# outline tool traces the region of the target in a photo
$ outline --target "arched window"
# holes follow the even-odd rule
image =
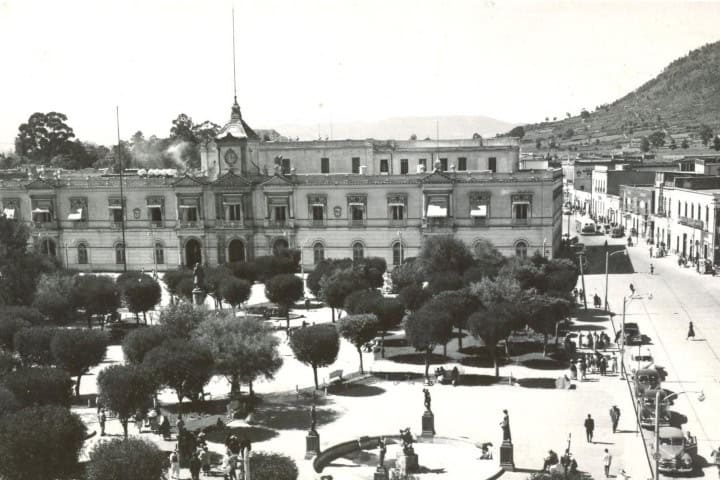
[[[81,243],[77,245],[77,263],[80,264],[88,264],[88,255],[87,246],[85,243]]]
[[[313,245],[314,264],[316,265],[323,260],[324,260],[324,247],[322,243],[318,242]]]
[[[115,263],[118,264],[124,264],[126,255],[125,250],[125,245],[121,242],[120,242],[115,245]]]
[[[159,242],[157,242],[154,246],[154,259],[156,264],[164,264],[164,249],[163,245]]]
[[[363,260],[364,258],[364,247],[362,243],[358,242],[357,242],[352,245],[353,252],[353,261],[355,262],[359,262]]]
[[[527,258],[527,256],[528,244],[524,241],[518,241],[515,245],[515,255],[520,258]]]
[[[404,248],[400,242],[395,242],[392,246],[393,264],[394,266],[401,265],[404,259]]]

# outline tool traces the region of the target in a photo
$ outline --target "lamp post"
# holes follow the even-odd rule
[[[641,299],[645,297],[638,295],[631,295],[629,296],[624,296],[623,299],[622,326],[621,324],[620,341],[621,341],[620,352],[621,357],[620,360],[620,379],[625,381],[624,370],[624,364],[625,342],[624,328],[625,328],[626,305],[634,299]],[[649,296],[651,299],[651,294]]]
[[[605,266],[605,297],[605,311],[609,311],[608,298],[608,285],[609,257],[616,254],[627,254],[625,249],[621,250],[611,253],[608,252],[608,244],[606,239],[604,244],[605,250],[605,261],[606,259]]]
[[[655,435],[655,449],[654,453],[655,467],[655,480],[659,479],[659,463],[660,459],[659,448],[659,424],[660,404],[669,400],[670,398],[679,396],[681,394],[685,394],[694,393],[698,394],[698,401],[702,402],[706,399],[703,391],[682,391],[673,393],[661,398],[663,390],[659,390],[656,392],[655,405],[655,423],[654,427]]]

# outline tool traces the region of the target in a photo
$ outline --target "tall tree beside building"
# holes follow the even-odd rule
[[[20,125],[18,134],[16,138],[16,153],[22,157],[27,157],[36,163],[49,164],[51,159],[56,156],[70,153],[72,140],[75,136],[73,129],[67,125],[67,116],[58,112],[50,112],[46,113],[36,112],[29,117],[27,122]]]

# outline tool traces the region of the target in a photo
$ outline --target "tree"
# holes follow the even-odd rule
[[[135,329],[125,336],[122,343],[122,349],[126,361],[133,364],[139,364],[143,362],[145,354],[163,342],[166,338],[166,332],[162,327],[156,326],[151,327]]]
[[[50,348],[52,338],[57,330],[56,328],[44,327],[31,327],[19,330],[15,335],[13,342],[15,350],[19,355],[22,360],[24,366],[41,365],[51,365],[53,360]]]
[[[665,145],[665,139],[666,135],[664,131],[653,131],[648,138],[653,147],[657,148]]]
[[[235,262],[231,262],[224,265],[234,276],[240,279],[245,280],[251,284],[252,284],[257,280],[258,276],[257,265],[252,261],[239,261]]]
[[[380,257],[366,257],[362,260],[355,263],[354,270],[362,275],[362,276],[367,282],[371,288],[380,288],[384,286],[384,274],[387,269],[387,264],[385,259]]]
[[[75,320],[77,313],[75,303],[73,297],[73,290],[74,278],[66,273],[60,272],[49,274],[44,274],[40,277],[34,299],[33,306],[46,316],[49,322],[58,325],[65,325],[70,323]]]
[[[525,136],[525,130],[523,126],[517,126],[512,129],[508,132],[508,136],[521,139]]]
[[[714,135],[713,131],[710,126],[706,125],[707,124],[702,124],[699,128],[699,135],[703,145],[706,147]]]
[[[159,449],[157,445],[145,439],[137,438],[124,439],[118,439],[97,443],[90,452],[85,475],[86,480],[161,480],[165,478],[164,471],[166,467],[167,457],[165,453]]]
[[[11,319],[22,320],[32,325],[38,326],[44,324],[45,320],[41,312],[34,308],[20,305],[0,305],[0,320],[7,319]]]
[[[75,395],[80,396],[80,383],[82,375],[86,374],[90,368],[101,363],[105,357],[108,340],[104,332],[88,330],[68,329],[58,329],[53,336],[50,345],[55,365],[66,370],[70,375],[78,377],[75,386]]]
[[[470,315],[480,307],[479,300],[467,289],[462,290],[444,291],[439,293],[434,297],[429,300],[428,305],[437,310],[449,312],[451,324],[458,329],[458,349],[462,349],[462,338],[463,334],[462,330],[467,327],[467,320]]]
[[[529,310],[528,321],[530,327],[537,332],[542,333],[544,338],[543,343],[543,355],[547,357],[547,350],[548,336],[555,331],[558,322],[568,316],[570,312],[571,306],[569,301],[564,299],[545,295],[533,295],[531,294],[526,302],[523,302]]]
[[[441,236],[432,236],[427,238],[424,242],[419,257],[425,263],[428,274],[433,274],[439,272],[446,272],[450,271],[461,275],[467,268],[473,264],[473,258],[472,254],[464,243],[451,235],[445,235]]]
[[[213,298],[216,309],[222,309],[221,285],[229,279],[235,279],[231,270],[223,265],[216,267],[210,267],[205,270],[204,283],[204,287],[205,293]]]
[[[641,140],[640,146],[640,150],[643,152],[648,152],[650,149],[650,142],[648,138],[646,137],[642,137]]]
[[[583,120],[586,120],[590,118],[590,114],[587,110],[583,108],[581,111],[580,115]]]
[[[0,315],[0,347],[8,351],[14,351],[14,337],[16,333],[22,329],[32,326],[28,322],[19,318],[15,318],[8,316]]]
[[[536,149],[538,149],[542,148],[542,139],[537,139],[535,143]]]
[[[143,365],[152,370],[159,385],[171,388],[175,391],[181,410],[183,398],[195,399],[203,391],[204,387],[211,378],[213,371],[213,359],[210,349],[200,342],[177,339],[172,339],[164,342],[150,351],[144,356]]]
[[[261,376],[268,379],[272,379],[283,363],[278,350],[279,340],[260,319],[249,317],[233,318],[227,315],[219,315],[201,324],[195,332],[195,338],[209,347],[214,361],[216,371],[225,376],[231,382],[231,395],[236,396],[239,391],[239,385],[241,381],[248,383],[252,395],[252,384],[255,379]]]
[[[313,370],[315,388],[318,389],[319,385],[317,375],[317,368],[326,366],[334,363],[338,355],[340,342],[338,333],[334,325],[330,324],[318,324],[296,330],[290,338],[290,346],[297,360],[311,366]]]
[[[404,323],[405,334],[407,342],[411,345],[418,351],[424,353],[425,359],[425,378],[429,380],[429,369],[430,357],[435,348],[438,344],[446,344],[451,337],[452,331],[452,324],[450,316],[448,312],[444,312],[431,307],[426,304],[418,310],[406,317]]]
[[[182,267],[176,270],[170,270],[164,273],[162,278],[171,296],[172,304],[176,297],[183,297],[191,300],[193,287],[192,270]],[[185,286],[189,284],[189,289]]]
[[[670,149],[673,150],[677,149],[676,139],[672,138],[671,139],[669,146]]]
[[[716,136],[713,140],[713,146],[712,148],[716,151],[720,151],[720,137]]]
[[[355,291],[367,289],[369,286],[365,279],[351,268],[345,270],[337,271],[328,277],[325,277],[321,282],[321,288],[320,297],[327,305],[331,307],[332,322],[334,323],[335,319],[335,309],[339,309],[344,307],[346,297]]]
[[[328,277],[338,270],[345,270],[351,268],[353,264],[352,260],[348,258],[343,259],[326,259],[322,260],[315,266],[314,270],[307,275],[306,284],[309,291],[316,297],[320,297],[321,287],[322,287],[321,282],[324,277]]]
[[[167,338],[178,338],[187,340],[191,338],[193,331],[197,328],[204,322],[213,317],[213,313],[202,306],[198,306],[188,303],[178,303],[180,304],[170,305],[163,310],[158,318],[158,323],[162,328]]]
[[[170,131],[170,139],[175,140],[181,140],[195,144],[197,143],[197,139],[193,131],[194,125],[192,118],[181,112],[172,122],[172,127]]]
[[[122,295],[129,311],[136,314],[137,323],[139,323],[139,313],[143,312],[144,323],[147,324],[145,312],[152,309],[160,303],[162,291],[158,282],[148,275],[132,272],[126,276],[119,276],[117,282],[120,287]]]
[[[98,373],[97,380],[100,401],[108,408],[116,413],[123,427],[124,437],[128,438],[128,420],[137,410],[146,408],[151,396],[155,393],[156,387],[152,371],[143,366],[133,365],[122,365],[116,364],[108,367]]]
[[[348,295],[345,299],[344,310],[351,315],[372,313],[375,308],[383,299],[382,294],[376,290],[357,290]]]
[[[381,357],[384,358],[384,339],[388,331],[400,324],[405,314],[405,308],[401,302],[394,298],[381,298],[375,305],[372,311],[378,319],[379,324],[378,328],[381,333]]]
[[[37,112],[31,115],[26,123],[21,124],[16,139],[16,153],[22,157],[28,157],[34,162],[47,165],[54,156],[70,153],[71,139],[75,137],[74,130],[67,125],[67,116],[58,112],[43,113]]]
[[[246,302],[250,298],[251,292],[251,285],[247,281],[232,277],[228,277],[223,280],[220,285],[220,295],[223,301],[224,301],[231,305],[234,315],[237,306]]]
[[[377,317],[373,314],[359,314],[355,315],[349,315],[340,320],[338,324],[338,330],[341,336],[347,340],[355,346],[360,359],[360,373],[364,374],[362,354],[361,348],[369,341],[375,337],[380,326]]]
[[[410,285],[405,287],[399,292],[398,299],[405,307],[405,308],[411,312],[417,311],[431,296],[429,290],[417,285]]]
[[[283,454],[262,452],[253,452],[250,458],[250,469],[254,480],[297,480],[299,473],[295,461],[291,458]]]
[[[86,429],[80,418],[65,408],[54,406],[44,406],[28,408],[0,417],[0,459],[0,477],[7,480],[65,479],[77,478],[78,470],[78,457],[82,448]]]
[[[120,305],[120,290],[117,284],[109,277],[101,275],[80,275],[75,278],[73,286],[73,296],[75,305],[80,308],[84,309],[88,324],[88,328],[92,328],[92,317],[96,315],[101,315],[101,328],[104,327],[104,316],[116,312]]]
[[[571,139],[575,134],[574,129],[570,128],[569,128],[564,132],[563,137],[566,139]]]
[[[4,387],[0,385],[0,418],[7,414],[12,413],[20,409],[21,406],[11,391]]]
[[[489,240],[479,239],[473,245],[473,249],[474,261],[472,265],[467,268],[463,274],[464,283],[468,284],[474,281],[478,281],[485,277],[495,278],[506,261],[506,259]]]
[[[33,368],[22,368],[9,373],[0,380],[3,386],[13,393],[19,404],[25,407],[40,405],[56,405],[69,408],[72,397],[72,381],[68,373],[61,369],[46,367],[37,367]]]
[[[431,276],[427,288],[432,295],[435,295],[441,292],[458,290],[464,287],[463,278],[458,274],[454,272],[437,272]]]
[[[422,261],[406,259],[402,264],[395,267],[391,273],[391,279],[393,291],[397,294],[403,288],[410,285],[416,285],[421,286],[425,280],[425,274]]]
[[[681,143],[681,148],[685,149],[689,148],[689,144],[687,139],[685,138],[684,138]]]
[[[284,274],[279,274],[271,278],[265,285],[265,293],[269,301],[275,303],[279,306],[286,317],[286,328],[289,333],[290,325],[290,307],[304,296],[304,285],[303,280],[293,274],[286,273]]]

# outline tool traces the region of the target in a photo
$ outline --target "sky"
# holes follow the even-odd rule
[[[126,139],[139,130],[148,135],[168,136],[172,121],[180,112],[191,116],[197,124],[207,119],[223,125],[229,118],[233,92],[231,8],[235,8],[237,94],[244,118],[254,128],[278,128],[286,124],[327,125],[331,122],[368,121],[403,116],[483,115],[514,123],[530,123],[610,102],[628,93],[660,73],[669,62],[702,45],[720,40],[720,1],[472,0],[196,0],[0,0],[0,152],[12,149],[18,126],[36,111],[64,113],[79,139],[104,144],[116,143],[115,107],[120,106],[120,136]]]

